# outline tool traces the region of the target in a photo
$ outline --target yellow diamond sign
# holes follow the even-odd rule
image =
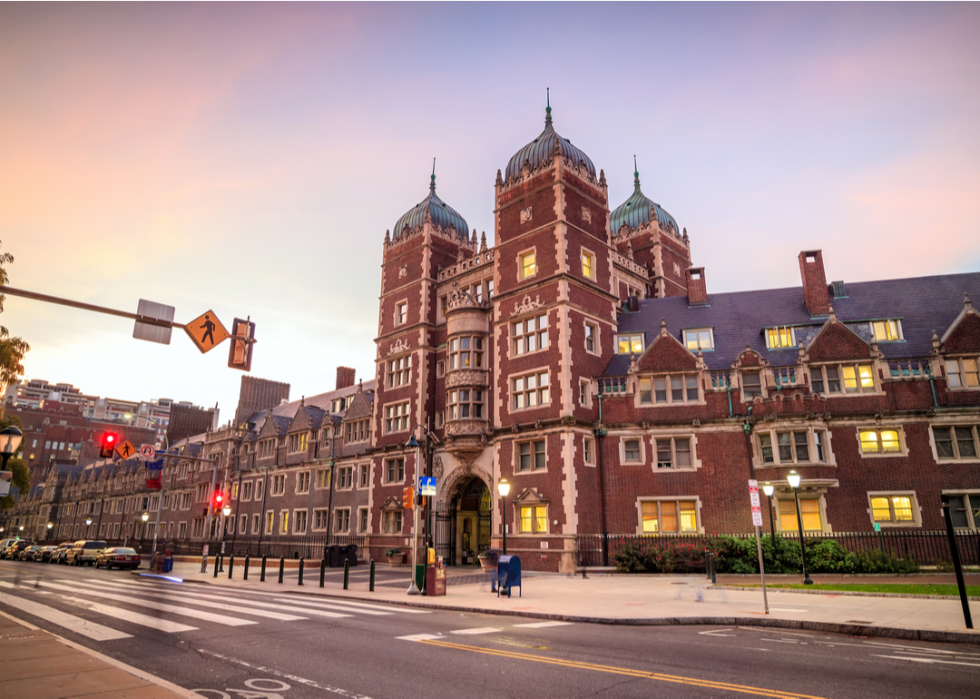
[[[202,353],[206,353],[225,340],[230,336],[228,332],[213,311],[208,311],[185,325],[185,330]]]

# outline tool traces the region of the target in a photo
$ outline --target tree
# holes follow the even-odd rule
[[[6,327],[0,325],[0,386],[6,386],[16,382],[19,376],[23,375],[24,369],[22,362],[26,352],[30,350],[29,344],[19,337],[11,337]],[[0,256],[0,285],[7,285],[9,281],[6,266],[14,263],[14,256],[8,252],[2,252]],[[4,295],[0,293],[0,313],[3,312]]]
[[[21,458],[14,456],[8,461],[7,470],[12,471],[12,485],[17,487],[21,494],[27,493],[30,487],[30,471]],[[0,418],[0,430],[8,426],[13,425],[22,428],[22,423],[17,416]],[[16,500],[12,495],[8,495],[0,499],[0,510],[12,508]],[[23,441],[20,447],[23,448]]]

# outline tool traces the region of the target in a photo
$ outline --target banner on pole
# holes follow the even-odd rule
[[[163,459],[146,463],[146,488],[150,490],[162,490],[162,481]]]

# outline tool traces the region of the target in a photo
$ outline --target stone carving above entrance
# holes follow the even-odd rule
[[[450,501],[462,484],[473,477],[479,478],[486,485],[488,489],[492,487],[493,480],[491,475],[483,468],[468,462],[460,461],[458,466],[449,470],[445,477],[444,482],[439,486],[435,504],[435,511],[445,512],[449,510]]]
[[[544,303],[540,301],[540,297],[538,294],[532,302],[530,295],[526,295],[519,305],[515,303],[513,315],[517,315],[529,312],[544,305]]]

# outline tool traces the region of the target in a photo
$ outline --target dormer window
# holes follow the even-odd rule
[[[642,333],[630,334],[616,335],[617,354],[633,354],[640,355],[644,350],[644,337]]]
[[[702,328],[698,329],[683,330],[684,345],[690,350],[695,351],[700,350],[705,351],[714,349],[713,336],[713,332],[711,328]]]
[[[792,348],[796,346],[794,329],[790,327],[780,327],[768,328],[766,332],[767,348],[772,349]]]
[[[901,320],[883,320],[881,321],[874,321],[872,324],[876,341],[881,342],[901,341],[903,338],[901,324]]]
[[[949,388],[954,389],[959,389],[963,388],[974,389],[980,387],[980,363],[977,358],[960,358],[947,360],[945,362],[947,381]]]

